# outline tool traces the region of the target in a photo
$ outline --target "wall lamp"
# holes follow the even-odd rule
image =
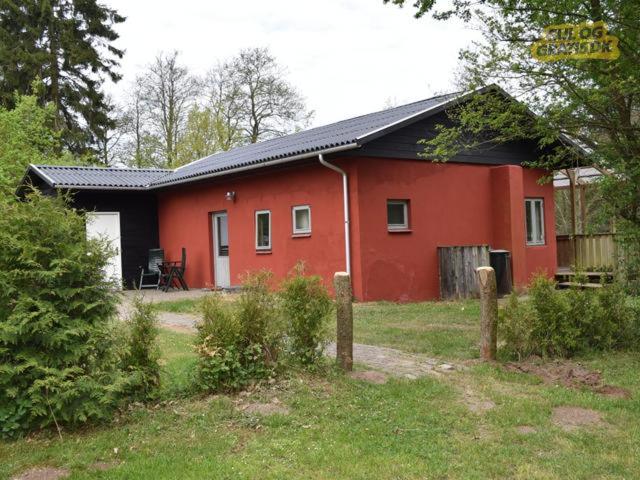
[[[236,195],[235,191],[227,191],[225,195],[225,199],[228,201],[234,202],[235,200]]]

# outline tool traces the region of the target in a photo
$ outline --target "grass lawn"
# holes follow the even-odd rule
[[[167,301],[154,302],[153,305],[156,310],[161,311],[165,311],[175,313],[183,313],[196,314],[198,310],[199,299],[183,299],[179,300]]]
[[[39,434],[27,440],[0,443],[0,478],[7,478],[32,466],[45,465],[70,469],[72,479],[103,478],[123,479],[280,478],[328,479],[517,478],[638,478],[640,463],[640,354],[613,353],[580,359],[586,366],[601,370],[607,382],[631,390],[632,400],[611,399],[590,392],[545,385],[528,375],[506,372],[495,366],[472,363],[466,371],[415,380],[394,379],[381,386],[350,379],[333,370],[315,375],[297,372],[268,387],[236,396],[211,396],[203,398],[178,398],[187,385],[194,358],[189,334],[161,331],[164,370],[163,396],[174,399],[149,408],[137,407],[123,414],[114,425],[64,433],[62,442],[53,433]],[[412,305],[368,304],[356,306],[356,340],[365,343],[375,343],[459,359],[472,358],[478,305],[472,302],[461,304]],[[594,409],[602,415],[602,423],[566,432],[551,422],[553,407],[572,406]],[[237,409],[237,403],[272,402],[274,397],[290,412],[264,417]],[[494,407],[485,411],[468,407],[492,401]],[[101,472],[91,466],[104,461],[109,468]],[[533,427],[532,434],[518,431],[521,426]]]
[[[432,302],[399,304],[385,302],[354,304],[354,341],[358,343],[385,346],[416,353],[421,353],[448,359],[466,359],[478,357],[479,327],[479,303],[475,301],[463,302]]]

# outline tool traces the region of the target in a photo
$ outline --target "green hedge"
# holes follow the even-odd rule
[[[509,298],[504,308],[500,310],[499,337],[501,348],[508,356],[521,358],[533,355],[556,357],[567,357],[590,350],[599,350],[637,348],[640,335],[640,310],[619,284],[604,284],[598,289],[584,289],[577,287],[564,291],[556,290],[555,282],[543,276],[536,276],[532,281],[528,290],[529,299],[520,299],[514,292]]]

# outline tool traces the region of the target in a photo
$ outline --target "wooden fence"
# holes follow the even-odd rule
[[[594,271],[613,271],[617,265],[617,251],[614,239],[614,234],[607,234],[581,235],[575,235],[575,253],[574,255],[573,241],[571,236],[567,235],[556,236],[557,246],[557,259],[559,268],[575,268],[579,270]]]
[[[489,249],[488,245],[473,245],[469,246],[456,246],[438,247],[440,286],[441,299],[456,299],[473,297],[477,297],[479,293],[475,270],[480,266],[489,266],[490,262]]]

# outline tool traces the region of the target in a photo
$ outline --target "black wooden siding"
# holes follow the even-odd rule
[[[354,151],[341,152],[339,156],[363,156],[408,159],[421,159],[420,155],[424,150],[424,145],[417,143],[422,139],[431,139],[437,135],[436,125],[441,124],[446,125],[450,124],[444,112],[432,117],[401,128],[369,142]],[[524,162],[537,160],[541,154],[534,141],[522,141],[520,142],[510,142],[497,145],[489,145],[469,151],[462,152],[449,160],[449,162],[469,163],[493,165],[500,165],[509,164],[518,165]]]
[[[120,224],[122,267],[122,271],[125,288],[132,288],[139,275],[139,267],[147,263],[148,250],[152,248],[158,248],[159,243],[157,207],[157,200],[155,194],[150,192],[100,191],[79,190],[75,193],[73,202],[75,207],[89,211],[106,212],[120,212]]]

